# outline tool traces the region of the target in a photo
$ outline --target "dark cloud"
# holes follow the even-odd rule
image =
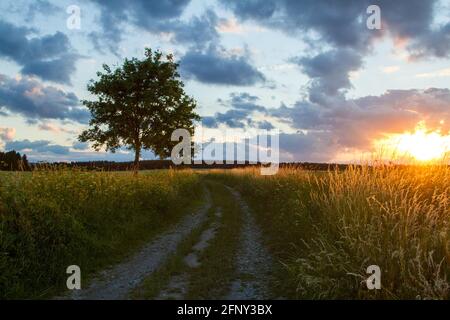
[[[450,23],[449,23],[433,31],[421,36],[418,41],[414,42],[408,46],[410,53],[411,51],[412,58],[417,59],[424,58],[429,56],[433,56],[441,58],[448,58],[450,55]]]
[[[163,21],[170,19],[178,18],[190,2],[190,0],[165,0],[157,1],[137,0],[125,2],[121,0],[111,0],[106,2],[102,0],[93,1],[102,7],[102,14],[107,15],[112,15],[114,18],[116,23],[120,23],[122,17],[125,17],[138,26],[145,28],[152,28],[152,26],[156,25]]]
[[[31,120],[42,119],[51,119],[70,120],[86,124],[90,116],[88,111],[79,107],[79,100],[75,94],[70,92],[66,92],[50,85],[44,85],[37,80],[29,77],[15,79],[0,74],[0,109],[11,112],[20,114]]]
[[[214,117],[204,117],[203,124],[208,127],[216,128],[220,124],[224,124],[231,128],[244,128],[249,121],[248,116],[249,112],[242,110],[231,109],[223,113],[215,113]]]
[[[70,79],[71,75],[75,70],[75,63],[81,56],[75,53],[66,35],[60,32],[50,35],[29,37],[33,34],[33,30],[23,27],[19,27],[4,21],[0,21],[0,56],[15,62],[21,66],[23,74],[38,76],[43,79],[66,84],[70,84]]]
[[[217,128],[218,126],[218,124],[215,117],[213,116],[203,116],[202,119],[202,124],[206,127],[213,128]]]
[[[102,32],[93,32],[89,35],[97,50],[104,51],[104,46],[118,56],[117,48],[123,37],[123,26],[125,23],[130,24],[138,28],[155,33],[168,33],[172,35],[171,40],[175,43],[186,44],[198,48],[202,48],[206,45],[216,42],[219,37],[216,27],[220,21],[214,11],[208,10],[202,15],[198,17],[193,17],[187,21],[180,20],[180,17],[191,0],[174,0],[153,1],[139,0],[128,2],[113,0],[115,1],[95,1],[101,8],[100,21],[102,28]]]
[[[314,31],[324,42],[337,47],[348,47],[365,50],[372,39],[379,37],[380,33],[366,28],[366,19],[369,15],[365,12],[369,5],[377,5],[381,8],[382,24],[382,29],[389,32],[397,37],[414,39],[434,32],[431,26],[436,7],[437,0],[426,1],[418,0],[357,0],[335,1],[297,0],[254,0],[250,1],[230,0],[222,4],[231,9],[235,15],[243,20],[250,19],[265,25],[281,29],[292,35],[298,35],[302,34],[308,36],[308,31]]]
[[[5,150],[25,151],[29,151],[39,153],[45,153],[43,154],[51,153],[59,155],[65,155],[69,154],[69,147],[53,144],[52,145],[50,141],[44,140],[31,141],[27,139],[23,140],[9,141],[5,143]]]
[[[326,44],[327,50],[321,52],[299,57],[294,59],[311,79],[309,90],[309,97],[311,101],[322,105],[327,104],[338,96],[339,100],[350,86],[349,71],[357,70],[362,66],[363,58],[371,52],[373,43],[383,35],[388,34],[397,39],[407,40],[408,44],[407,48],[412,58],[423,58],[429,56],[448,57],[450,53],[450,23],[436,28],[432,27],[437,1],[407,0],[374,0],[323,1],[309,0],[254,0],[250,1],[230,0],[222,4],[231,9],[237,17],[243,20],[252,20],[269,27],[281,29],[290,35],[301,37],[310,45],[313,52],[320,51]],[[381,8],[382,30],[369,30],[366,26],[367,15],[366,10],[369,5],[377,5]]]
[[[276,128],[268,121],[266,120],[258,122],[257,121],[256,125],[258,129],[267,130],[272,130]]]
[[[342,150],[372,151],[372,142],[376,139],[382,139],[386,133],[402,133],[415,127],[419,122],[424,120],[429,128],[439,128],[444,132],[450,132],[450,89],[443,89],[431,88],[426,90],[391,90],[380,96],[371,96],[350,100],[342,100],[340,104],[327,108],[321,108],[307,101],[301,101],[291,107],[282,106],[276,109],[269,109],[268,112],[271,116],[288,122],[292,128],[298,130],[298,134],[291,134],[287,144],[280,136],[280,144],[285,151],[295,155],[297,150],[308,150],[313,153],[317,150],[317,157],[322,156],[322,161],[326,161]],[[297,157],[297,159],[304,159],[304,157]],[[315,149],[319,145],[321,149]]]
[[[89,149],[89,145],[88,143],[75,141],[72,146],[74,148],[72,149],[79,150],[87,150]]]
[[[236,16],[244,20],[250,19],[270,27],[281,29],[291,35],[295,35],[306,34],[305,31],[314,31],[320,36],[322,40],[333,45],[341,46],[360,47],[364,46],[368,40],[368,36],[363,34],[361,30],[366,31],[365,26],[365,22],[359,18],[365,14],[367,6],[366,1],[354,0],[343,1],[285,0],[276,1],[274,0],[258,0],[246,1],[233,0],[222,3],[232,10]]]
[[[244,92],[242,93],[231,93],[229,100],[218,99],[218,103],[223,107],[230,108],[225,112],[218,112],[213,116],[203,117],[203,125],[212,128],[217,128],[221,123],[231,128],[244,128],[247,126],[259,127],[261,129],[270,127],[267,121],[257,122],[255,123],[252,119],[253,112],[258,112],[265,113],[267,109],[263,106],[258,104],[259,98]]]
[[[25,65],[22,69],[22,73],[28,75],[36,75],[44,79],[53,81],[59,83],[70,84],[70,75],[74,73],[76,69],[73,61],[78,58],[70,54],[69,55],[48,61],[31,61]]]
[[[259,98],[256,96],[248,94],[248,93],[243,92],[241,93],[231,93],[230,96],[231,99],[227,101],[224,101],[220,99],[217,101],[223,105],[228,105],[235,109],[241,110],[254,111],[258,111],[263,112],[265,111],[265,107],[261,105],[258,104]]]
[[[168,25],[164,25],[160,26],[159,30],[165,32],[169,32],[173,33],[173,42],[184,44],[191,45],[197,48],[202,48],[207,44],[216,43],[219,37],[216,27],[218,25],[219,19],[213,10],[207,10],[201,17],[192,17],[188,22],[178,21]]]
[[[310,101],[320,104],[327,104],[329,100],[333,100],[338,95],[342,95],[344,90],[350,88],[349,71],[358,70],[362,63],[363,56],[369,49],[371,35],[379,36],[379,32],[366,29],[364,16],[368,5],[365,1],[355,0],[349,0],[344,4],[339,1],[292,1],[288,0],[276,1],[229,1],[226,5],[232,9],[236,15],[242,19],[251,19],[265,25],[283,30],[291,35],[301,36],[308,42],[316,46],[320,43],[325,43],[331,48],[324,52],[292,58],[292,61],[298,64],[301,68],[311,79],[308,89]],[[320,39],[309,39],[310,31],[314,31],[314,36]],[[255,11],[258,6],[263,9]]]
[[[329,134],[325,132],[307,133],[299,132],[297,133],[282,133],[279,135],[280,161],[286,161],[288,162],[293,161],[314,162],[328,162],[334,159],[340,150],[339,146]]]
[[[210,46],[207,50],[193,50],[189,51],[182,57],[180,62],[181,74],[188,79],[192,78],[200,82],[209,84],[226,85],[249,86],[265,82],[265,76],[251,64],[248,54],[240,56],[222,50],[214,46]]]
[[[312,57],[303,57],[293,58],[292,61],[298,64],[304,72],[308,75],[311,80],[309,91],[309,97],[311,102],[317,103],[323,105],[327,105],[331,97],[333,103],[335,97],[342,94],[343,90],[352,88],[349,72],[358,70],[362,64],[362,55],[356,51],[351,49],[334,49],[329,51],[321,53]]]

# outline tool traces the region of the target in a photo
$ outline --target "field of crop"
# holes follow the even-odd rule
[[[198,198],[199,181],[197,176],[187,171],[157,171],[140,173],[136,178],[132,173],[83,172],[74,170],[49,170],[30,173],[12,173],[0,172],[0,298],[32,298],[47,297],[58,291],[65,283],[67,266],[74,264],[79,265],[85,274],[89,274],[123,258],[131,251],[155,234],[180,218],[180,209]]]
[[[222,179],[238,188],[255,209],[257,219],[265,232],[268,245],[283,266],[278,273],[278,280],[274,286],[280,296],[287,296],[291,298],[318,298],[436,299],[449,299],[450,255],[450,169],[446,166],[422,166],[402,168],[381,166],[376,168],[357,167],[341,172],[317,173],[285,169],[277,175],[268,177],[260,176],[257,170],[237,171],[231,174],[223,174]],[[365,269],[370,265],[378,265],[382,271],[382,290],[368,290],[364,280],[368,277]]]
[[[183,275],[189,298],[219,298],[234,287],[239,277],[239,283],[264,281],[265,276],[242,274],[259,272],[247,263],[269,268],[268,288],[262,298],[317,299],[450,299],[450,170],[447,166],[379,167],[351,167],[345,171],[314,172],[290,169],[283,169],[275,176],[261,176],[256,168],[219,171],[165,170],[139,173],[136,177],[131,173],[86,172],[74,170],[48,170],[29,173],[0,173],[0,298],[48,298],[60,293],[65,284],[67,265],[80,264],[84,276],[90,277],[107,266],[121,261],[157,235],[185,218],[195,219],[187,214],[204,202],[206,214],[194,224],[190,222],[179,228],[187,235],[154,273],[149,275],[137,297],[165,296],[158,292],[169,286],[175,275]],[[365,269],[370,265],[378,265],[381,270],[382,290],[368,290],[365,281],[368,276]],[[192,256],[194,252],[196,267],[186,266],[182,255]],[[268,251],[254,245],[260,235],[253,225],[261,230],[261,242]],[[271,255],[270,259],[252,255],[252,250]],[[197,240],[203,245],[203,251],[192,251]],[[175,242],[177,234],[168,234],[165,239]],[[221,288],[210,288],[220,283]],[[206,188],[210,197],[204,197]],[[158,248],[157,243],[150,248]]]

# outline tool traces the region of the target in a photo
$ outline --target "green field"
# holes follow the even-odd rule
[[[193,203],[198,197],[196,190],[200,189],[198,176],[187,172],[159,171],[145,172],[136,177],[131,173],[98,173],[74,171],[39,171],[31,173],[2,173],[0,183],[0,296],[4,298],[26,298],[47,297],[58,291],[65,283],[67,265],[77,264],[88,274],[120,260],[132,250],[180,218],[182,212],[181,208]]]
[[[189,214],[204,201],[204,188],[211,192],[211,207],[204,221],[178,247],[175,253],[155,272],[147,277],[132,294],[136,298],[154,298],[174,274],[188,274],[190,282],[186,289],[187,297],[195,299],[221,298],[238,272],[234,262],[237,258],[243,208],[239,206],[226,185],[238,191],[247,203],[262,234],[262,241],[273,259],[270,281],[270,297],[294,299],[448,299],[450,270],[450,171],[449,167],[431,166],[397,168],[382,166],[375,168],[365,167],[351,168],[342,172],[313,172],[285,169],[273,176],[262,176],[254,169],[219,171],[166,170],[142,172],[135,176],[131,173],[86,172],[74,170],[48,170],[29,173],[0,173],[0,298],[50,298],[64,291],[67,265],[79,264],[87,280],[105,267],[121,261]],[[188,254],[191,247],[212,221],[217,210],[221,210],[220,227],[206,249],[199,254],[201,266],[192,270],[183,265],[181,255]],[[364,280],[368,277],[366,267],[377,264],[382,270],[382,290],[368,290]]]

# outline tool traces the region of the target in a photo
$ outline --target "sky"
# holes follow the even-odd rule
[[[221,1],[171,0],[49,1],[2,0],[0,4],[0,150],[15,150],[27,154],[32,161],[75,161],[98,160],[128,161],[133,159],[133,153],[123,148],[115,153],[93,151],[88,144],[78,142],[77,137],[88,125],[90,114],[79,100],[96,98],[89,94],[86,87],[90,79],[95,79],[103,64],[116,65],[131,57],[143,58],[145,47],[173,54],[179,66],[186,93],[196,99],[203,126],[213,137],[217,130],[277,129],[280,133],[280,156],[282,161],[347,162],[359,159],[362,155],[375,154],[383,139],[413,131],[419,125],[442,135],[450,135],[450,0],[371,0],[320,1],[314,0],[235,0]],[[376,4],[380,10],[380,28],[368,28],[367,21],[374,13],[367,8]],[[143,159],[153,159],[152,152],[144,152]]]

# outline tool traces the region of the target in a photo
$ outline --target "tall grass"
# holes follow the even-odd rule
[[[83,280],[93,271],[121,258],[128,252],[160,229],[173,222],[180,216],[181,209],[198,196],[198,177],[187,171],[162,171],[134,176],[130,173],[87,172],[72,170],[45,170],[28,173],[4,173],[0,175],[0,298],[21,298],[44,297],[54,293],[65,284],[67,266],[74,264],[81,266]]]
[[[351,167],[347,170],[322,173],[285,169],[275,176],[268,177],[260,176],[258,171],[246,170],[224,175],[223,178],[237,185],[252,204],[268,238],[272,250],[284,266],[284,271],[279,274],[280,290],[292,298],[326,298],[449,299],[450,253],[450,170],[447,166],[418,166],[400,167],[379,165],[375,167]],[[365,269],[370,265],[378,265],[381,269],[382,290],[368,290],[365,280],[368,276]]]

